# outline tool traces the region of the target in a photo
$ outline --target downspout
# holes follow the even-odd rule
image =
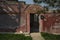
[[[19,9],[19,14],[18,12],[19,20],[19,28],[21,25],[21,17],[22,11],[21,13],[22,9],[21,11],[22,7],[22,3],[26,4],[25,3],[24,1],[18,1]],[[20,30],[21,32],[23,31],[21,30]]]
[[[18,15],[19,21],[19,28],[21,23],[21,22],[20,18],[21,20],[21,1],[18,1],[18,7],[19,11]]]

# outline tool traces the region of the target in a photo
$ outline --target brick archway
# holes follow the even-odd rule
[[[33,14],[37,12],[38,10],[42,10],[43,8],[38,5],[31,5],[25,10],[26,16],[27,20],[26,18],[27,24],[26,22],[27,26],[26,24],[27,30],[27,32],[31,33],[30,32],[30,14],[32,13]],[[40,26],[41,26],[40,23],[40,18],[39,21],[39,33],[41,29]]]

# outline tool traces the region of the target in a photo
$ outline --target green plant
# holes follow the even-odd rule
[[[32,39],[29,35],[28,37],[23,34],[0,34],[0,40],[32,40]]]
[[[56,35],[47,33],[41,33],[42,37],[46,40],[60,40],[60,35]]]

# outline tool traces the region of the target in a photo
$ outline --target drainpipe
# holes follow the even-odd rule
[[[20,28],[20,23],[21,19],[20,21],[21,17],[21,3],[22,2],[18,1],[18,7],[19,11],[18,15],[19,21],[19,26]]]
[[[18,12],[19,20],[19,26],[21,26],[21,10],[23,1],[18,1],[18,5],[19,13]]]
[[[22,10],[21,10],[23,6],[24,3],[25,5],[25,2],[23,1],[18,1],[18,7],[19,11],[18,15],[19,21],[19,28],[21,25],[21,18]],[[22,30],[21,29],[21,31],[22,31]]]

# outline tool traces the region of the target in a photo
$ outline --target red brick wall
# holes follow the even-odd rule
[[[42,28],[44,32],[50,32],[50,33],[60,33],[60,31],[59,30],[60,30],[60,16],[59,16],[60,14],[56,14],[56,15],[53,14],[46,14],[44,15],[45,18],[44,18],[44,20],[43,20],[43,28]],[[59,26],[59,29],[58,26]],[[57,15],[57,16],[56,16]],[[55,27],[56,27],[56,28]]]

